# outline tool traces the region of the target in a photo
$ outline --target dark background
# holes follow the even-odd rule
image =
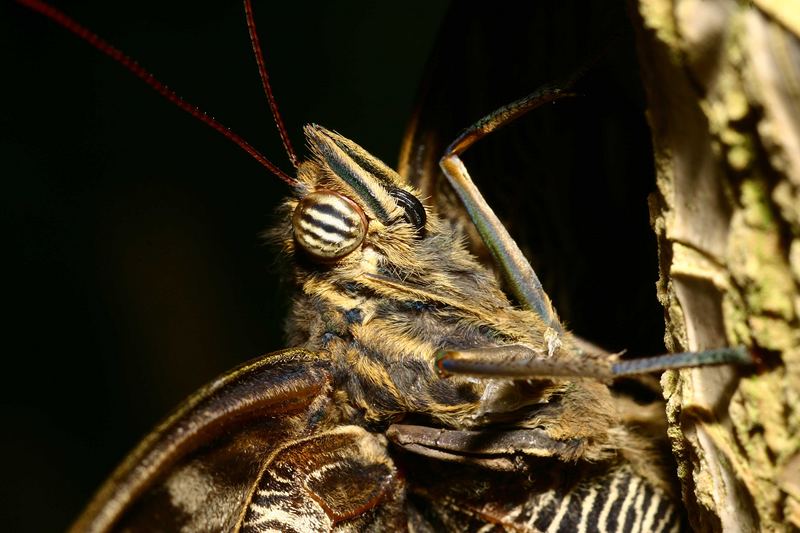
[[[4,68],[0,132],[2,138],[5,299],[2,414],[3,516],[7,530],[62,530],[128,449],[186,395],[218,374],[254,356],[283,347],[281,329],[292,282],[279,257],[258,235],[274,222],[273,211],[287,187],[232,144],[162,99],[115,63],[40,16],[6,2],[0,13],[0,53]],[[428,61],[433,61],[426,127],[434,128],[440,118],[445,138],[489,111],[545,84],[568,76],[593,59],[575,100],[537,112],[476,147],[465,159],[482,188],[530,253],[560,312],[579,333],[610,348],[650,355],[661,350],[662,318],[655,297],[657,257],[647,218],[646,195],[654,189],[649,143],[625,6],[601,2],[540,2],[521,10],[494,1],[489,12],[448,10],[445,2],[297,2],[254,6],[276,95],[296,147],[302,150],[301,125],[312,121],[337,130],[393,165]],[[237,3],[175,5],[161,2],[112,3],[79,2],[62,8],[133,57],[179,93],[251,141],[284,169],[289,169],[263,97],[250,50],[242,7]]]

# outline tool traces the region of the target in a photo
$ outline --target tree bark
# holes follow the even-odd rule
[[[758,0],[751,2],[687,0],[640,0],[632,9],[655,153],[658,190],[650,198],[651,221],[659,242],[660,264],[658,295],[665,310],[667,346],[674,352],[744,344],[755,354],[756,364],[751,370],[729,367],[701,368],[666,373],[662,379],[667,404],[671,443],[676,457],[683,496],[692,526],[699,531],[785,531],[800,527],[800,199],[800,9],[790,1]]]

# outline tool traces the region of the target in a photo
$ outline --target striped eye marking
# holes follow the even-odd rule
[[[317,191],[306,196],[299,202],[294,212],[292,221],[295,240],[311,257],[322,261],[339,259],[356,249],[361,243],[366,235],[367,221],[362,209],[351,200],[340,194],[329,191]]]

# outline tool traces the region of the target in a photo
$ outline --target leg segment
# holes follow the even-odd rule
[[[635,375],[686,367],[725,364],[748,364],[753,363],[745,347],[722,348],[698,352],[678,353],[620,361],[615,361],[611,358],[556,358],[548,357],[522,345],[507,346],[477,350],[443,351],[437,354],[436,365],[443,374],[455,374],[482,377],[525,379],[553,377],[558,378],[575,378],[584,377],[602,380],[610,380],[617,377]]]
[[[440,161],[440,165],[445,175],[463,203],[473,222],[504,273],[514,294],[522,304],[538,313],[546,325],[560,334],[563,330],[550,300],[544,291],[535,272],[503,225],[486,202],[472,180],[460,157],[472,144],[499,128],[541,105],[573,94],[563,89],[547,87],[499,109],[482,119],[466,130],[451,144]]]

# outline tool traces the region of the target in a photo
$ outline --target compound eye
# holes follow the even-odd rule
[[[414,227],[418,238],[424,238],[426,221],[426,213],[423,205],[414,195],[400,188],[396,188],[390,191],[390,194],[404,210],[404,219]]]
[[[355,202],[340,194],[330,191],[318,191],[305,196],[298,204],[293,215],[292,222],[295,239],[302,249],[313,258],[322,261],[336,260],[349,254],[361,244],[366,234],[367,220],[362,210]]]

